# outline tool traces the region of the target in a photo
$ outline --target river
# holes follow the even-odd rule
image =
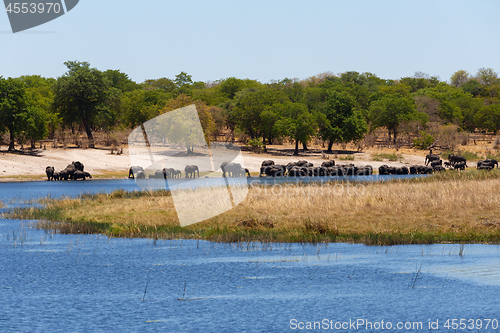
[[[464,332],[498,332],[500,316],[498,301],[500,294],[500,247],[493,245],[452,244],[424,246],[420,245],[383,247],[341,243],[327,244],[268,244],[254,243],[224,244],[192,240],[117,239],[98,235],[67,235],[53,234],[33,228],[34,221],[0,219],[0,332],[274,332],[327,330],[357,332],[403,331]],[[138,189],[132,180],[93,180],[74,182],[44,182],[0,183],[0,199],[4,205],[4,210],[29,203],[33,199],[49,195],[53,197],[74,196],[84,193],[107,192],[120,188],[128,190]]]

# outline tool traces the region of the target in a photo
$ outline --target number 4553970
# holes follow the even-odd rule
[[[11,13],[18,14],[20,13],[25,14],[29,13],[33,14],[38,13],[40,14],[45,13],[59,13],[61,10],[61,5],[58,3],[9,3],[7,7],[6,6],[6,10],[10,15]]]
[[[448,329],[458,330],[458,329],[462,330],[469,329],[487,329],[489,328],[494,329],[498,329],[499,323],[497,319],[475,319],[477,320],[472,319],[466,320],[468,319],[448,319],[443,326]]]

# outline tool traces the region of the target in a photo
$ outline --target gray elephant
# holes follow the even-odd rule
[[[452,154],[449,154],[448,159],[453,166],[458,163],[462,163],[466,164],[466,159],[465,157]]]
[[[187,165],[185,168],[186,178],[196,178],[196,172],[198,175],[199,178],[199,170],[198,166],[194,165]]]
[[[135,179],[139,171],[144,173],[144,169],[140,166],[131,166],[129,170],[128,178],[131,179],[129,178]]]
[[[48,180],[49,181],[54,180],[54,176],[53,178],[54,172],[54,167],[48,166],[46,168],[46,173]]]
[[[466,167],[468,167],[465,161],[463,162],[454,163],[453,166],[455,170],[460,170],[464,171]]]
[[[434,161],[438,161],[440,160],[440,156],[435,154],[428,154],[427,156],[426,154],[425,161],[425,165],[427,165],[432,162]]]
[[[86,177],[91,178],[93,177],[87,172],[82,171],[78,170],[76,170],[73,174],[73,180],[81,179],[85,180]]]
[[[230,177],[244,177],[246,172],[250,176],[248,169],[244,169],[239,163],[231,162],[223,162],[220,167],[223,172],[223,177],[227,177],[227,175]]]
[[[334,160],[328,160],[330,161],[325,161],[320,165],[323,167],[327,167],[327,168],[335,166],[335,164]]]
[[[491,166],[491,168],[494,168],[496,164],[497,168],[498,168],[498,164],[497,160],[493,159],[484,159],[486,160],[481,160],[477,162],[477,167],[479,170],[479,167],[484,166]]]

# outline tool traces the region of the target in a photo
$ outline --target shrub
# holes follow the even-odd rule
[[[425,150],[434,143],[435,140],[434,140],[433,136],[424,131],[420,131],[420,137],[413,140],[413,146],[418,149]]]
[[[264,151],[264,146],[263,141],[258,138],[254,138],[256,139],[250,139],[247,143],[247,148],[253,152],[260,153]]]

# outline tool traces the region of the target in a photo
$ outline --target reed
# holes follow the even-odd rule
[[[500,243],[500,237],[500,184],[500,170],[485,171],[472,170],[465,172],[448,172],[424,178],[374,183],[335,182],[322,185],[302,184],[291,184],[276,186],[251,186],[245,200],[233,209],[203,222],[180,228],[171,196],[167,191],[149,192],[126,192],[122,190],[107,194],[86,195],[76,199],[46,199],[42,208],[33,207],[15,211],[12,217],[41,220],[37,227],[63,233],[100,233],[115,237],[146,237],[154,239],[203,239],[212,241],[237,243],[250,241],[315,243],[326,242],[356,242],[371,245],[424,244],[453,242],[462,243]]]

